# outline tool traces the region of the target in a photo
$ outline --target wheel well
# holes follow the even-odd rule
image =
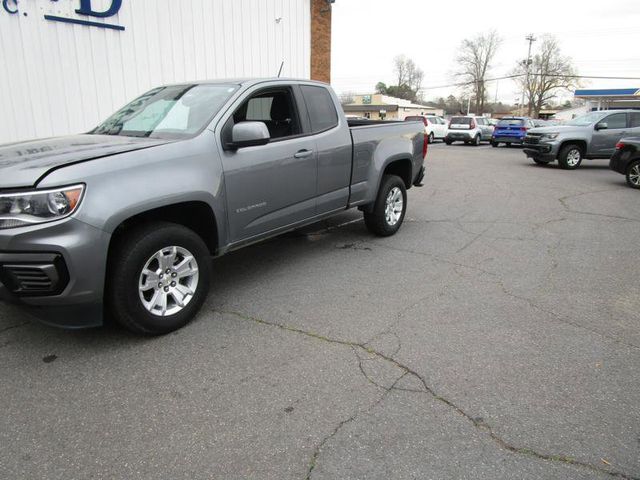
[[[559,152],[568,145],[572,144],[577,146],[581,149],[582,153],[582,155],[585,155],[587,150],[587,145],[586,141],[582,140],[567,140],[562,143],[558,151]]]
[[[218,245],[218,233],[214,214],[210,206],[203,202],[194,201],[196,202],[185,202],[161,207],[140,213],[125,220],[115,229],[110,242],[109,251],[110,255],[112,248],[128,231],[141,224],[156,221],[162,221],[174,223],[182,225],[190,229],[199,235],[203,240],[207,246],[211,254],[215,255]]]
[[[396,175],[400,177],[404,182],[407,189],[411,188],[412,180],[412,164],[410,160],[406,159],[400,159],[392,162],[388,165],[385,168],[383,175]]]

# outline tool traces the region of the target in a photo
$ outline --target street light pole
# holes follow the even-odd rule
[[[521,101],[521,115],[524,116],[524,104],[527,90],[529,86],[530,71],[531,57],[531,53],[532,43],[537,40],[533,35],[534,34],[530,34],[524,38],[529,42],[528,53],[525,67],[526,69],[526,78],[523,90]],[[531,100],[529,97],[529,104]]]

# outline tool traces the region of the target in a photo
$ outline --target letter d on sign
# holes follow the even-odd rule
[[[108,10],[104,11],[95,11],[92,9],[91,0],[80,0],[80,8],[74,11],[79,14],[96,17],[108,17],[116,15],[121,7],[122,0],[111,0],[111,5]]]

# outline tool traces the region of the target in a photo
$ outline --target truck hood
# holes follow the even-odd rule
[[[575,126],[565,125],[557,125],[555,126],[539,127],[533,128],[528,130],[528,133],[546,134],[547,133],[562,133],[576,131],[585,131],[586,127]]]
[[[77,163],[107,156],[118,154],[169,143],[170,140],[107,135],[82,134],[0,145],[0,189],[34,186],[49,172],[58,168]]]

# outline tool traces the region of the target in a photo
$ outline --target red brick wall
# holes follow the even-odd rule
[[[324,0],[311,0],[311,79],[329,83],[331,72],[331,4]]]

